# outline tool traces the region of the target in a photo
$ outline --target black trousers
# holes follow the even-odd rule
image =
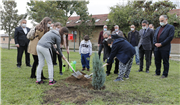
[[[26,66],[29,66],[30,64],[30,55],[27,51],[28,45],[24,46],[19,46],[17,49],[17,66],[21,66],[22,64],[22,57],[24,50],[25,52],[25,56]]]
[[[171,51],[167,50],[168,51],[164,50],[156,50],[158,51],[154,51],[155,57],[155,59],[156,71],[155,71],[157,75],[160,75],[161,73],[161,60],[163,60],[163,64],[164,68],[163,74],[166,78],[168,76],[169,68],[169,52]]]
[[[115,68],[114,73],[117,74],[119,69],[119,61],[116,57],[115,60]]]
[[[106,73],[109,74],[110,74],[111,69],[112,67],[112,63],[106,66],[107,69]]]
[[[53,53],[53,64],[57,64],[56,60],[57,62],[57,55],[58,55],[59,67],[60,73],[62,73],[62,57],[60,57],[60,54],[59,56],[54,50]],[[62,52],[62,47],[61,50]]]
[[[31,76],[29,77],[33,78],[37,75],[34,74],[36,73],[36,69],[38,65],[38,56],[36,55],[32,55],[33,57],[34,62],[33,63],[31,70]],[[42,79],[44,77],[43,73],[43,69],[42,71],[41,76]]]
[[[99,54],[99,60],[100,58],[102,49],[104,48],[103,44],[100,44],[99,47],[98,56]]]
[[[151,50],[144,50],[142,46],[140,46],[139,51],[140,67],[139,71],[140,69],[142,72],[143,68],[143,64],[144,56],[145,54],[146,66],[146,71],[149,71],[150,63],[150,56]]]

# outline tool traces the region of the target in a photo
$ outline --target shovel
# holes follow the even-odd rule
[[[92,72],[90,75],[84,75],[85,78],[90,79],[93,74]],[[108,64],[107,63],[102,66],[103,67],[104,67]]]
[[[75,71],[68,61],[67,60],[66,58],[65,60],[73,71],[75,73],[72,74],[75,78],[80,79],[83,77],[83,74],[80,72],[79,71],[75,72]]]

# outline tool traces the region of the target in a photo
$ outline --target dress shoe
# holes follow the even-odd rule
[[[62,71],[61,73],[60,71],[60,75],[63,75]]]
[[[22,67],[18,65],[17,67],[20,68]]]
[[[32,67],[31,65],[27,65],[25,66]]]
[[[161,75],[154,74],[154,76],[159,76]]]
[[[109,76],[110,74],[111,73],[106,73],[106,76]]]
[[[168,78],[166,76],[162,75],[161,78]]]
[[[139,70],[136,72],[143,72],[143,70]]]
[[[36,78],[36,76],[30,76],[30,78]]]
[[[148,73],[149,73],[149,69],[148,71],[145,72]]]

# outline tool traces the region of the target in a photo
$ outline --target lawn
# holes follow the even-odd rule
[[[150,69],[150,73],[148,74],[144,72],[135,72],[138,70],[139,66],[135,64],[135,60],[134,59],[129,79],[122,82],[112,82],[118,76],[114,74],[113,75],[114,65],[113,63],[113,68],[111,71],[111,75],[106,78],[105,86],[106,86],[105,90],[101,90],[102,94],[106,93],[106,97],[101,95],[93,95],[92,91],[88,90],[86,91],[93,97],[84,104],[89,105],[113,105],[142,104],[170,105],[171,104],[179,105],[180,96],[179,89],[180,89],[179,85],[180,77],[179,73],[180,69],[179,62],[175,61],[170,61],[170,69],[168,78],[162,79],[158,76],[158,77],[154,76],[155,66],[153,61]],[[16,59],[17,51],[13,49],[9,50],[5,49],[1,49],[1,104],[4,105],[14,104],[19,105],[19,104],[30,105],[39,105],[43,103],[43,99],[46,95],[45,92],[49,90],[62,85],[63,80],[71,75],[71,73],[67,67],[63,76],[59,75],[59,67],[54,65],[54,79],[58,81],[56,85],[50,86],[46,83],[42,85],[35,84],[36,79],[30,79],[31,67],[26,67],[24,62],[25,60],[23,55],[22,65],[21,69],[16,67]],[[77,70],[81,70],[80,55],[76,52],[70,52],[70,61],[78,61],[76,66]],[[67,100],[59,103],[65,105],[72,105],[71,100]],[[48,77],[47,63],[43,69],[45,77]],[[91,67],[90,72],[85,71],[85,73],[90,74],[92,71],[92,62],[93,54],[91,60]],[[31,64],[33,63],[33,59],[31,55]],[[62,53],[66,55],[65,52]]]

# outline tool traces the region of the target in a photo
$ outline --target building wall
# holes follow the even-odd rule
[[[1,36],[1,42],[0,43],[3,44],[8,44],[9,38],[8,36]],[[11,38],[10,44],[15,44],[14,40],[15,39]]]
[[[92,43],[94,51],[95,50],[97,50],[98,43],[99,33],[102,31],[103,27],[104,26],[99,27],[101,26],[97,27],[96,26],[92,33],[92,36],[90,38],[91,43]],[[75,48],[78,49],[79,47],[79,32],[77,32],[76,40],[75,44]],[[74,48],[74,41],[69,41],[69,48]],[[74,28],[68,28],[69,30],[70,35],[72,32],[72,31],[76,31],[76,29]],[[81,32],[81,36],[82,38],[82,34]],[[82,40],[81,38],[80,41]]]

